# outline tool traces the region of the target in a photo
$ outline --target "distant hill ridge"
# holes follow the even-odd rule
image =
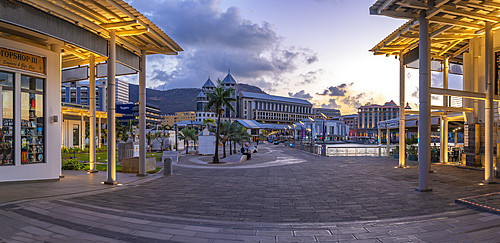
[[[196,98],[202,89],[198,88],[186,88],[172,89],[163,91],[148,88],[146,91],[146,103],[154,105],[160,107],[162,115],[167,114],[175,114],[175,112],[190,111],[195,111],[196,107]],[[237,92],[243,91],[250,92],[258,93],[267,94],[258,87],[246,84],[239,83],[237,87]],[[139,89],[138,85],[129,84],[129,101],[134,103],[138,102],[139,94]]]

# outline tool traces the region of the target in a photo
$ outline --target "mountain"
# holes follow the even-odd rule
[[[190,111],[195,111],[196,105],[196,96],[200,93],[201,89],[197,88],[183,88],[179,89],[173,89],[162,91],[161,90],[149,89],[146,90],[146,103],[154,105],[160,107],[162,116],[164,114],[174,114],[175,112]],[[242,91],[267,94],[258,87],[246,84],[238,84],[236,91]],[[139,89],[138,85],[129,84],[129,101],[134,103],[138,102],[139,94]]]

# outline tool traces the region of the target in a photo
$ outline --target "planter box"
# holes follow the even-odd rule
[[[134,157],[132,158],[124,158],[122,161],[122,172],[125,173],[139,173],[139,157]],[[146,171],[151,171],[156,169],[156,158],[154,157],[147,157],[146,160]]]
[[[408,159],[414,161],[418,161],[418,155],[408,155]]]
[[[394,153],[393,156],[393,158],[399,158],[399,154],[398,153]]]

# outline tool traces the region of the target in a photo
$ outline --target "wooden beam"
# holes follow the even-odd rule
[[[147,33],[149,32],[149,28],[147,29],[140,29],[130,30],[116,31],[116,35],[119,36],[125,36],[138,35],[142,34]]]
[[[397,0],[385,0],[385,2],[381,4],[381,6],[377,9],[377,13],[380,14],[381,14],[381,12],[391,4]]]
[[[113,29],[122,28],[134,25],[138,25],[140,23],[136,20],[131,20],[133,21],[123,21],[119,22],[107,23],[100,24],[100,26],[106,29]]]
[[[131,18],[135,20],[138,20],[140,24],[144,26],[145,28],[149,28],[148,25],[147,25],[141,21],[135,16],[123,7],[112,0],[107,0],[108,4],[109,3],[113,6],[118,9]],[[149,33],[151,33],[162,42],[169,48],[173,51],[177,53],[176,48],[173,47],[168,41],[153,30]]]
[[[62,64],[62,68],[66,68],[73,67],[80,65],[85,65],[89,64],[89,59],[82,59],[80,60],[64,62],[63,60]],[[96,63],[105,61],[108,59],[105,57],[96,57],[95,60]]]
[[[140,48],[143,50],[144,50],[161,54],[170,55],[174,55],[178,54],[175,52],[170,51],[172,50],[167,50],[153,47],[147,46],[137,46]]]
[[[472,108],[454,107],[436,106],[431,106],[430,109],[433,110],[439,110],[447,112],[473,112],[474,109]]]
[[[65,52],[68,52],[76,56],[81,59],[88,59],[88,57],[84,54],[71,47],[67,46],[63,46],[62,49],[64,49]]]
[[[463,40],[460,39],[452,43],[448,46],[443,49],[438,55],[441,56],[446,53],[451,49],[457,45],[458,44],[462,42]]]
[[[418,18],[418,14],[414,14],[409,12],[402,12],[392,11],[384,10],[379,14],[382,15],[383,15],[395,18],[410,19],[416,19]]]
[[[416,9],[427,10],[428,9],[427,4],[419,1],[411,0],[405,0],[401,2],[396,2],[395,4],[405,7],[410,8]]]
[[[487,21],[495,23],[500,22],[500,18],[494,16],[477,13],[471,11],[467,11],[448,6],[447,7],[446,5],[441,7],[441,12],[442,12],[450,14],[462,16],[474,19],[478,19],[483,21]]]
[[[483,28],[483,26],[481,25],[467,22],[458,20],[456,19],[448,19],[448,18],[433,16],[435,17],[430,18],[430,20],[428,21],[435,23],[447,24],[457,26],[474,29],[478,30]]]
[[[484,100],[486,99],[486,94],[477,92],[467,91],[455,90],[439,88],[429,88],[429,90],[430,94],[439,95],[445,95],[454,96],[473,99]]]
[[[106,23],[110,21],[109,20],[103,16],[91,9],[82,4],[78,3],[78,1],[68,1],[69,4],[73,6],[69,6],[67,3],[66,6],[74,9],[76,9],[75,8],[80,10],[82,12],[92,17],[102,23]]]
[[[468,44],[464,46],[457,51],[452,54],[453,59],[454,58],[461,54],[469,49],[469,44]]]

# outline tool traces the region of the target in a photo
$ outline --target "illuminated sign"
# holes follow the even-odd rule
[[[45,57],[42,57],[26,53],[8,49],[0,47],[0,65],[34,72],[44,74],[46,74]]]

